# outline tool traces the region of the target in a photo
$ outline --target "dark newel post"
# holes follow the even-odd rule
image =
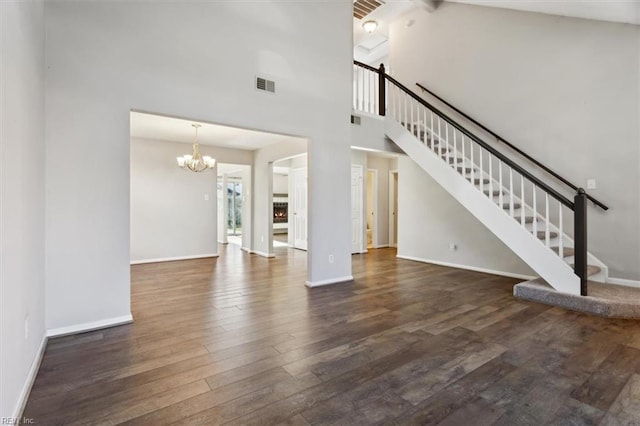
[[[575,264],[575,273],[580,277],[581,287],[581,296],[587,296],[587,200],[587,196],[583,188],[579,188],[574,199],[575,206],[574,215]]]
[[[386,74],[384,64],[380,64],[378,72],[379,76],[379,116],[386,116]]]

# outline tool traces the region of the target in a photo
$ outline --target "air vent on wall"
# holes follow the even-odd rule
[[[351,115],[351,123],[356,125],[360,125],[361,123],[361,117],[353,115]]]
[[[257,76],[256,81],[256,88],[259,90],[268,92],[275,93],[275,82],[270,80],[265,79]]]

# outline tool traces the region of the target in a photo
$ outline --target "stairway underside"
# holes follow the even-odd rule
[[[504,211],[503,206],[496,205],[493,198],[485,195],[483,191],[452,167],[448,161],[443,161],[440,150],[435,152],[418,139],[403,125],[388,116],[385,120],[385,134],[393,141],[455,199],[459,202],[474,216],[538,274],[549,282],[558,290],[567,293],[580,294],[580,280],[569,265],[552,250],[540,241],[538,236],[534,234],[516,218],[512,217]],[[547,229],[546,223],[543,227],[539,224],[539,230]]]
[[[514,296],[523,299],[591,314],[611,318],[626,318],[633,319],[640,318],[640,289],[636,288],[604,284],[588,281],[588,296],[583,296],[559,292],[539,277],[516,285],[514,289]]]

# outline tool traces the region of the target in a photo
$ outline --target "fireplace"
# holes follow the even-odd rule
[[[288,194],[274,194],[273,199],[273,228],[276,233],[280,233],[287,232],[288,228]]]
[[[273,202],[273,223],[288,223],[288,202]]]

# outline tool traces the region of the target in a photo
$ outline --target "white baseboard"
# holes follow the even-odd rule
[[[160,258],[146,259],[140,260],[136,260],[130,261],[130,264],[133,265],[150,263],[167,262],[171,261],[188,260],[215,257],[219,257],[219,253],[212,253],[208,254],[197,255],[187,256],[172,257]]]
[[[133,322],[133,318],[130,312],[128,315],[112,318],[102,320],[89,323],[86,323],[63,327],[47,330],[47,337],[58,337],[67,335],[80,333],[116,326]]]
[[[617,278],[608,277],[607,280],[607,284],[611,284],[624,286],[631,287],[640,288],[640,281],[627,279]]]
[[[270,258],[274,258],[275,256],[275,254],[271,253],[267,253],[259,251],[250,251],[250,253],[256,254],[263,257]]]
[[[246,247],[241,247],[241,250],[246,252],[250,254],[252,252],[251,249],[250,249]]]
[[[396,257],[402,259],[426,263],[455,268],[460,269],[468,270],[513,278],[528,280],[533,279],[538,277],[532,276],[527,275],[482,268],[472,266],[439,261],[426,259],[410,256],[401,255],[397,255]]]
[[[39,348],[29,370],[27,377],[21,392],[15,409],[13,415],[13,419],[21,419],[33,385],[35,380],[45,351],[48,338],[45,333],[42,338]]]
[[[383,245],[379,245],[372,247],[376,249],[383,248],[387,248],[390,246],[387,244],[381,244]]]
[[[316,281],[312,281],[314,282],[308,281],[306,282],[306,286],[311,288],[328,285],[341,283],[351,281],[353,281],[353,276],[349,275],[351,276],[347,276],[338,278]]]

